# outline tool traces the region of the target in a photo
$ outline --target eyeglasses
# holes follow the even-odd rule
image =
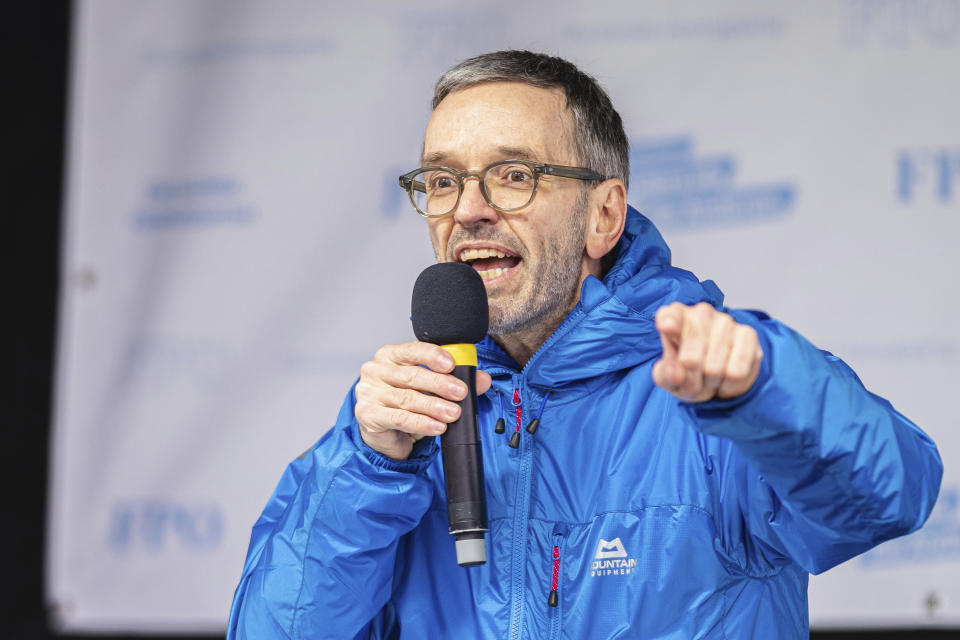
[[[534,200],[541,175],[592,181],[603,181],[605,177],[591,169],[530,162],[512,159],[495,162],[477,171],[462,171],[447,167],[437,166],[421,167],[398,177],[400,186],[406,190],[412,204],[421,215],[428,218],[438,218],[451,214],[457,207],[464,188],[464,181],[469,178],[478,178],[480,191],[487,203],[498,211],[508,213],[522,209]]]

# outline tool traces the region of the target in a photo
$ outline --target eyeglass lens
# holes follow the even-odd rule
[[[490,166],[483,177],[483,185],[490,203],[497,208],[507,210],[521,208],[530,202],[534,194],[535,182],[534,174],[528,166],[515,163],[506,163]],[[449,171],[438,169],[430,169],[419,172],[413,176],[414,185],[411,191],[416,207],[422,212],[432,216],[444,215],[453,211],[457,204],[460,191],[457,175]]]

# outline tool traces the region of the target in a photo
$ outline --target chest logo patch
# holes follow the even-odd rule
[[[595,555],[595,559],[599,560],[611,558],[624,558],[628,555],[625,550],[621,540],[618,536],[611,541],[600,538]]]
[[[630,558],[620,538],[617,537],[609,541],[601,538],[598,543],[590,571],[591,577],[595,577],[615,575],[628,575],[637,565],[637,558]]]

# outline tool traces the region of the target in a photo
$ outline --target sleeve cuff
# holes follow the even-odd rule
[[[361,437],[358,424],[355,420],[351,426],[351,435],[355,445],[363,456],[373,465],[382,469],[398,472],[416,474],[427,468],[433,461],[439,449],[434,436],[425,436],[415,443],[410,457],[405,460],[397,460],[389,457],[371,448]]]

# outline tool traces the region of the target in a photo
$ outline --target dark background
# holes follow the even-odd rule
[[[0,593],[0,638],[19,639],[54,638],[78,638],[82,636],[60,636],[47,629],[44,595],[44,559],[48,448],[50,431],[60,263],[61,226],[72,5],[68,2],[36,2],[8,5],[2,23],[5,75],[3,98],[6,138],[2,196],[4,219],[14,225],[12,270],[15,283],[13,297],[6,302],[4,315],[12,318],[5,346],[12,353],[14,385],[13,411],[5,423],[3,524],[0,528],[0,549],[4,556]],[[902,630],[882,632],[814,632],[810,637],[822,640],[960,638],[960,631],[928,630]],[[183,640],[209,636],[175,636]]]

